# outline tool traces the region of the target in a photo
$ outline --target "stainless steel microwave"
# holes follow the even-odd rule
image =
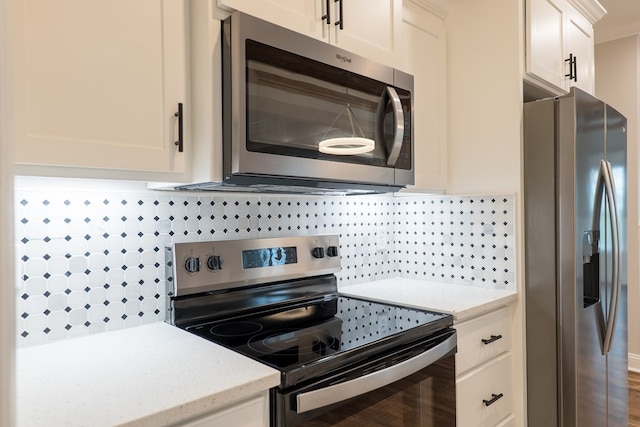
[[[215,183],[227,189],[296,192],[328,192],[337,191],[351,193],[391,192],[414,183],[413,130],[413,76],[346,51],[322,41],[311,38],[242,13],[236,12],[222,22],[221,34],[222,56],[222,87],[223,183]],[[208,184],[198,184],[188,188],[207,188]]]

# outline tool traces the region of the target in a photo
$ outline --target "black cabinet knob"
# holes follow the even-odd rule
[[[331,257],[335,257],[338,256],[338,250],[337,246],[329,246],[327,249],[327,256]]]

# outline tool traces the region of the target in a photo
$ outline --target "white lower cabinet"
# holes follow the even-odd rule
[[[227,427],[231,426],[236,427],[269,427],[268,404],[269,402],[268,391],[261,394],[219,410],[184,423],[180,423],[175,427]]]
[[[497,427],[515,427],[516,425],[515,417],[513,415],[508,418],[504,420],[504,421],[497,425]]]
[[[456,384],[457,426],[461,427],[474,426],[498,427],[514,425],[513,404],[511,349],[511,325],[509,307],[498,310],[454,325],[458,333],[458,351],[456,355]]]
[[[457,426],[496,426],[504,419],[511,414],[513,406],[511,388],[511,353],[506,353],[494,359],[468,375],[456,379],[458,412],[457,410]]]

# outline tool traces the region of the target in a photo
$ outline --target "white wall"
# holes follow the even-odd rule
[[[14,314],[15,310],[14,275],[12,204],[12,177],[11,166],[13,162],[12,148],[10,135],[11,111],[9,101],[10,83],[8,53],[9,48],[10,0],[0,0],[0,154],[0,426],[14,426],[14,410],[15,396],[14,391],[15,339]]]
[[[630,369],[640,371],[640,311],[636,309],[640,306],[639,248],[638,211],[638,117],[640,110],[640,35],[634,35],[595,45],[596,88],[595,92],[596,96],[610,104],[628,118],[628,140],[627,150],[628,161],[628,219],[627,223],[628,231],[628,319],[629,365]]]

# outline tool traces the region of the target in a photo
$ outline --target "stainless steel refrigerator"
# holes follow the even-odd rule
[[[628,423],[626,276],[627,254],[626,217],[626,118],[609,105],[574,87],[568,95],[526,103],[524,109],[525,278],[527,415],[529,427],[571,426],[626,427]]]

